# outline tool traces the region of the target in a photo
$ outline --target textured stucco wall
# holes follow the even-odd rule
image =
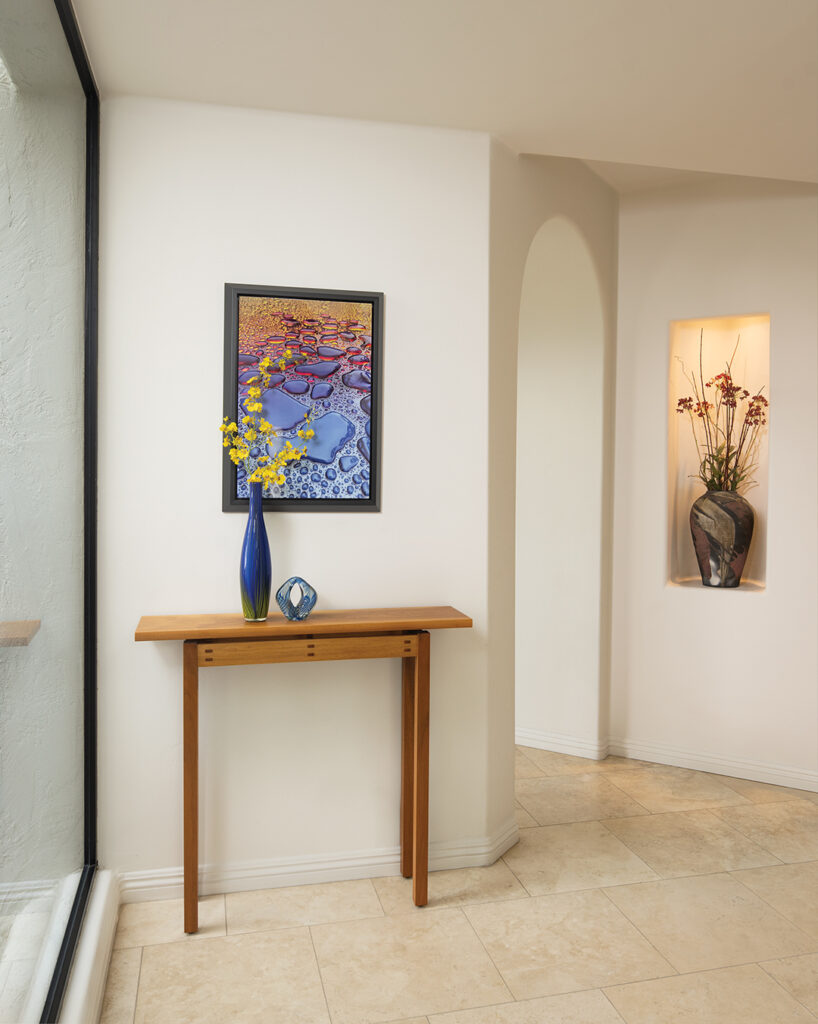
[[[44,0],[4,5],[1,24],[5,74],[0,83],[0,458],[0,620],[41,619],[42,626],[29,647],[0,649],[0,884],[59,878],[82,863],[83,754],[82,749],[82,625],[83,621],[82,462],[84,175],[84,100],[76,82],[54,8]]]

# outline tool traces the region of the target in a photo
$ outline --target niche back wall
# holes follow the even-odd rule
[[[488,138],[480,134],[373,124],[123,97],[104,103],[101,307],[100,608],[100,842],[104,866],[120,869],[136,895],[171,895],[181,861],[181,645],[132,642],[140,614],[239,610],[238,561],[245,518],[220,511],[223,282],[384,291],[385,301],[382,512],[378,514],[267,514],[275,585],[297,573],[317,587],[320,608],[452,603],[474,617],[475,629],[432,637],[431,855],[493,860],[485,851],[514,819],[511,786],[492,777],[487,755],[486,583],[487,579]],[[290,881],[394,871],[398,835],[400,675],[397,661],[210,670],[201,674],[201,858],[211,890],[273,884],[276,871]]]

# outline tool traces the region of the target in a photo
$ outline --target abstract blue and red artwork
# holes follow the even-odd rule
[[[272,455],[287,444],[306,449],[306,455],[288,468],[284,482],[265,493],[265,507],[284,509],[378,509],[379,379],[380,375],[382,296],[378,293],[357,293],[226,285],[225,408],[234,410],[237,421],[245,414],[249,388],[259,383],[261,360],[270,359],[271,374],[261,396],[263,419],[270,423],[275,434],[250,453],[255,458]],[[225,510],[244,510],[250,492],[245,468],[226,465]],[[299,436],[308,417],[312,437]]]

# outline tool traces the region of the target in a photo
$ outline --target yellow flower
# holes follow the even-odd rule
[[[306,435],[305,435],[307,439],[314,437],[314,431],[311,429],[306,432]]]
[[[245,436],[246,440],[250,442],[254,441],[256,439],[257,435],[256,431],[252,427],[246,431]]]
[[[252,398],[257,398],[261,396],[261,389],[258,387],[250,387],[248,390],[248,396]]]
[[[262,482],[262,476],[259,470],[257,468],[248,478],[248,482],[254,483],[255,482]]]
[[[271,431],[271,424],[262,418],[259,422],[258,428],[260,432],[265,434]]]
[[[242,423],[246,425],[252,422],[253,418],[251,416],[247,415],[242,418]]]

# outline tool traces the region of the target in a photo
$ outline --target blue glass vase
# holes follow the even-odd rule
[[[262,499],[262,483],[253,481],[249,486],[249,514],[241,552],[240,575],[241,598],[244,617],[246,621],[263,621],[267,619],[271,588],[271,555],[263,516]]]

